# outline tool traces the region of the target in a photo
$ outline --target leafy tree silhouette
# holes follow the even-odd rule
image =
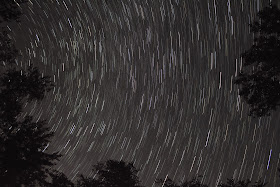
[[[126,163],[123,161],[109,160],[104,163],[97,163],[97,164],[93,166],[93,171],[96,172],[96,179],[93,179],[87,178],[82,175],[81,174],[78,180],[77,185],[77,186],[86,187],[92,186],[101,187],[141,187],[140,185],[140,181],[137,175],[138,171],[133,165],[132,163]]]
[[[12,41],[9,35],[9,31],[7,29],[3,28],[2,27],[0,34],[0,62],[2,66],[8,65],[10,66],[15,64],[16,60],[16,59],[19,55],[19,53]]]
[[[54,133],[48,133],[49,128],[45,127],[45,121],[32,122],[32,117],[26,116],[23,122],[19,122],[17,127],[12,130],[6,137],[6,138],[3,142],[3,148],[1,151],[1,170],[1,178],[4,182],[4,184],[11,182],[16,182],[16,184],[24,184],[26,185],[35,184],[35,182],[39,182],[39,184],[48,184],[46,180],[50,172],[48,168],[55,165],[54,161],[59,159],[60,155],[56,153],[50,154],[44,152],[44,151]]]
[[[53,170],[50,175],[52,179],[51,185],[49,186],[58,187],[74,187],[74,183],[67,178],[64,173],[60,172],[56,170]]]
[[[280,103],[280,84],[279,82],[280,68],[280,10],[275,5],[270,4],[270,6],[265,8],[258,13],[259,20],[254,22],[250,25],[251,29],[254,34],[254,42],[251,48],[240,55],[245,61],[241,71],[235,80],[234,83],[242,86],[239,94],[250,106],[249,116],[258,117],[270,115],[270,112],[277,109]]]
[[[176,184],[173,180],[168,177],[165,179],[167,180],[163,179],[156,179],[155,182],[157,184],[162,185],[160,186],[164,185],[164,187],[180,187],[180,186]]]
[[[255,182],[256,183],[251,186],[254,187],[262,187],[267,186],[265,185],[269,183],[266,182],[265,184],[263,181],[259,180]]]
[[[252,182],[248,179],[244,180],[240,180],[236,181],[232,178],[230,179],[228,178],[226,183],[224,183],[220,182],[218,186],[219,187],[249,187],[249,184]],[[253,187],[263,187],[268,183],[265,183],[260,180],[256,181],[258,182],[254,182],[256,183],[251,186]]]
[[[247,179],[248,180],[242,180],[236,181],[233,179],[229,179],[228,177],[227,182],[228,183],[222,183],[222,182],[217,186],[220,187],[248,187],[251,182],[251,181]]]
[[[82,175],[80,175],[77,180],[76,185],[76,187],[100,187],[102,186],[100,182],[99,180],[98,182],[98,180],[87,177],[85,177]]]
[[[1,27],[0,36],[0,125],[0,182],[1,186],[8,186],[15,187],[23,185],[28,186],[74,186],[63,173],[50,169],[61,156],[59,153],[47,153],[45,152],[54,134],[47,125],[46,121],[40,120],[34,122],[32,116],[21,116],[24,104],[35,100],[40,101],[44,98],[45,94],[51,90],[54,86],[49,76],[42,76],[37,67],[29,66],[27,71],[15,68],[16,59],[20,56],[12,41],[7,30]],[[5,21],[9,22],[14,20],[18,21],[22,13],[20,4],[27,2],[29,0],[0,0],[0,24]],[[49,178],[52,178],[52,182],[49,182]]]
[[[183,182],[183,183],[179,185],[174,182],[173,180],[168,177],[167,178],[166,180],[162,179],[156,179],[155,183],[161,185],[161,186],[164,185],[164,187],[208,187],[208,185],[207,184],[203,184],[201,181],[201,179],[202,175],[197,175],[199,176],[195,176],[189,181],[187,180]]]
[[[46,126],[46,121],[33,122],[32,116],[25,116],[22,122],[18,118],[22,111],[23,101],[28,102],[35,100],[43,100],[45,92],[50,91],[53,85],[48,77],[42,77],[39,72],[38,69],[31,66],[27,72],[21,70],[11,69],[0,77],[0,142],[1,146],[0,153],[0,183],[4,185],[9,185],[14,186],[22,184],[29,185],[41,184],[44,185],[48,184],[47,179],[48,175],[50,175],[49,167],[54,165],[61,155],[57,153],[48,154],[44,152],[54,134]]]
[[[22,15],[22,11],[20,5],[20,4],[28,2],[28,0],[1,0],[0,3],[0,23],[6,21],[10,21],[14,20],[19,21],[20,16]]]
[[[45,93],[50,91],[54,86],[54,85],[51,81],[49,76],[42,77],[39,72],[38,68],[34,68],[32,64],[26,72],[23,70],[10,69],[0,77],[0,121],[4,122],[8,122],[11,124],[16,122],[16,118],[21,114],[22,110],[23,101],[31,102],[33,100],[43,100]]]

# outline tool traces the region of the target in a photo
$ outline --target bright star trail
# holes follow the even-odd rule
[[[93,164],[110,159],[123,160],[127,162],[133,162],[135,167],[141,169],[139,176],[143,185],[150,187],[156,178],[165,179],[167,176],[179,182],[196,174],[203,174],[203,181],[213,186],[220,180],[232,177],[256,180],[260,178],[270,182],[270,186],[277,186],[274,182],[279,182],[278,171],[280,155],[280,121],[279,110],[270,117],[255,119],[248,116],[248,106],[238,95],[238,87],[232,83],[243,65],[239,55],[252,45],[253,36],[250,32],[249,24],[255,19],[258,11],[263,7],[268,5],[268,1],[246,0],[231,1],[221,0],[190,0],[186,1],[174,0],[167,1],[151,0],[51,0],[46,1],[32,0],[23,7],[25,14],[18,25],[12,27],[13,36],[22,55],[18,65],[25,67],[31,62],[41,70],[44,75],[50,75],[56,86],[41,103],[35,103],[26,107],[36,119],[46,119],[54,132],[55,136],[49,146],[47,152],[58,151],[64,155],[56,167],[74,181],[77,175],[93,176],[91,169]]]

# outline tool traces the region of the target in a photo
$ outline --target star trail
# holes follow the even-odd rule
[[[248,116],[248,106],[240,97],[238,87],[232,83],[242,67],[241,53],[252,45],[253,38],[249,25],[256,17],[257,12],[263,7],[268,5],[269,1],[261,0],[241,0],[237,1],[223,0],[153,0],[53,0],[47,1],[31,0],[23,6],[24,13],[21,22],[11,28],[16,45],[22,56],[18,62],[19,66],[26,68],[30,62],[39,67],[43,75],[50,75],[56,86],[43,101],[25,106],[26,114],[30,112],[36,120],[45,119],[56,135],[48,147],[48,152],[57,151],[64,155],[56,167],[74,181],[79,174],[94,176],[91,170],[94,163],[111,159],[133,162],[135,167],[140,169],[139,176],[144,186],[156,186],[154,182],[156,178],[166,179],[167,176],[179,182],[198,174],[203,174],[202,181],[214,186],[220,181],[232,177],[239,179],[249,178],[255,181],[260,178],[270,182],[269,186],[277,186],[280,154],[280,117],[277,111],[270,117],[255,119]]]

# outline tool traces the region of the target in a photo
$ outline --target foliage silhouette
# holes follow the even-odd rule
[[[82,175],[80,175],[77,180],[76,185],[76,187],[100,187],[101,185],[101,184],[98,180],[87,177],[85,177]]]
[[[52,179],[51,185],[49,186],[60,187],[74,187],[74,183],[71,183],[73,182],[69,180],[63,173],[56,170],[55,170],[51,172],[50,175]]]
[[[0,34],[0,61],[1,65],[13,65],[16,63],[16,59],[19,55],[19,53],[12,41],[9,35],[9,31],[6,29],[2,28]]]
[[[61,155],[57,153],[48,154],[44,152],[46,148],[54,134],[46,127],[46,121],[41,121],[33,122],[32,117],[27,115],[23,120],[19,119],[24,102],[30,102],[34,100],[42,100],[46,92],[50,91],[54,86],[48,77],[42,77],[39,72],[38,68],[30,66],[27,71],[22,70],[10,69],[0,77],[0,143],[1,147],[0,152],[0,183],[4,185],[9,185],[14,186],[22,184],[29,185],[34,185],[38,184],[47,185],[47,177],[51,174],[48,168],[54,165]]]
[[[235,80],[234,83],[242,86],[239,94],[250,106],[249,116],[257,117],[268,116],[272,110],[276,110],[279,106],[280,102],[280,84],[279,82],[280,68],[280,10],[276,6],[271,4],[269,7],[266,7],[258,13],[259,20],[254,22],[250,26],[251,30],[254,34],[254,42],[251,48],[240,55],[245,61],[241,71]]]
[[[167,180],[163,179],[156,179],[155,182],[157,184],[162,185],[160,186],[164,185],[164,187],[180,187],[180,186],[176,184],[173,180],[168,177],[165,179]]]
[[[218,187],[248,187],[251,182],[249,179],[245,180],[243,180],[235,181],[234,179],[230,179],[228,178],[226,183],[219,183]]]
[[[240,180],[236,181],[232,178],[230,179],[228,178],[226,183],[223,183],[221,181],[218,185],[218,187],[249,187],[249,186],[251,182],[249,179],[244,180]],[[256,181],[258,182],[254,182],[256,183],[251,186],[253,187],[263,187],[268,183],[265,183],[260,180]]]
[[[203,184],[201,180],[202,175],[199,175],[194,177],[189,181],[187,180],[185,181],[181,184],[180,185],[175,183],[173,180],[168,177],[167,178],[166,180],[162,179],[156,179],[155,183],[161,185],[161,186],[164,185],[164,187],[208,187],[208,185],[207,184]]]
[[[132,163],[126,163],[122,161],[109,160],[104,163],[97,163],[97,164],[93,166],[93,170],[96,174],[96,179],[93,179],[87,178],[82,175],[81,174],[78,180],[77,185],[77,186],[86,187],[92,186],[101,187],[140,187],[140,181],[137,175],[138,171],[133,165]]]
[[[251,186],[254,187],[263,187],[267,185],[268,184],[266,181],[266,183],[260,180],[259,180],[255,182],[256,183]]]
[[[38,68],[35,68],[31,65],[26,72],[23,70],[10,69],[0,77],[0,121],[4,122],[8,122],[12,124],[16,122],[16,118],[21,114],[22,110],[23,101],[27,99],[28,102],[35,100],[43,100],[45,93],[50,91],[54,86],[50,79],[50,77],[46,76],[42,77],[39,72]]]
[[[20,4],[28,2],[28,0],[1,0],[0,3],[0,23],[6,21],[11,21],[16,20],[14,21],[19,21],[20,16],[22,15],[22,11],[20,5]]]
[[[23,105],[35,100],[39,101],[43,99],[46,93],[50,91],[54,86],[49,76],[42,76],[37,67],[29,66],[27,71],[21,69],[19,70],[15,68],[16,61],[19,55],[9,35],[9,32],[4,27],[0,27],[0,64],[1,69],[0,82],[0,182],[1,186],[19,186],[23,185],[28,186],[74,186],[63,173],[50,169],[61,156],[58,152],[52,153],[45,152],[54,134],[47,125],[46,121],[38,120],[35,123],[32,116],[20,116],[23,111]],[[0,0],[0,23],[14,21],[18,21],[22,13],[20,4],[27,2],[29,0]],[[49,182],[49,178],[52,178],[52,182]]]
[[[55,165],[55,161],[57,161],[61,155],[57,153],[48,154],[44,152],[50,141],[50,139],[53,135],[53,133],[49,132],[49,128],[43,126],[46,125],[45,121],[32,122],[32,117],[26,116],[23,122],[18,122],[8,131],[1,133],[0,171],[0,183],[3,184],[23,184],[28,185],[37,183],[46,185],[47,183],[48,185],[47,178],[50,173],[49,168]]]

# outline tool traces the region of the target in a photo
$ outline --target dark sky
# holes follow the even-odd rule
[[[203,181],[213,187],[219,181],[233,176],[238,179],[251,178],[254,182],[260,177],[270,182],[269,187],[279,185],[280,181],[276,170],[279,165],[280,149],[280,121],[279,110],[270,117],[255,119],[248,117],[248,106],[238,96],[238,87],[233,84],[233,80],[242,65],[240,54],[251,46],[253,37],[250,33],[248,24],[256,18],[257,11],[267,5],[269,1],[253,0],[190,0],[186,1],[176,0],[52,0],[45,1],[34,0],[22,7],[25,13],[20,24],[12,27],[17,46],[22,51],[21,66],[26,67],[30,61],[46,74],[51,76],[56,85],[55,90],[47,95],[46,99],[41,103],[36,103],[25,107],[38,119],[46,119],[55,132],[55,136],[48,148],[48,152],[59,151],[64,155],[56,167],[72,179],[80,173],[91,176],[91,166],[99,161],[110,159],[123,160],[127,162],[133,162],[136,167],[141,169],[139,176],[145,186],[153,186],[154,179],[169,177],[178,181],[189,179],[197,173],[204,175]]]

